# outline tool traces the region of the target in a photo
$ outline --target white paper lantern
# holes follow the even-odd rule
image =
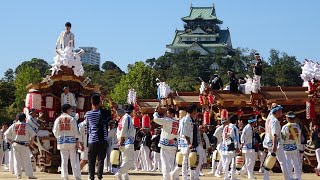
[[[36,92],[31,92],[27,94],[25,103],[25,107],[27,107],[29,109],[35,109],[39,111],[41,110],[41,94],[40,94]]]
[[[77,100],[77,109],[82,110],[84,109],[85,98],[83,97],[78,97]]]
[[[54,100],[52,96],[47,96],[46,99],[46,108],[48,109],[52,109],[53,107],[53,100]]]

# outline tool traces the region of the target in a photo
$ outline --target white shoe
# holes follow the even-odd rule
[[[201,176],[206,176],[201,172],[198,174]]]
[[[223,177],[217,173],[216,172],[214,176],[219,178]]]
[[[207,173],[209,175],[214,174],[214,171],[209,171],[211,172]]]
[[[118,180],[122,180],[122,176],[118,173],[117,173],[113,176]]]
[[[17,176],[17,179],[21,179],[21,176]]]

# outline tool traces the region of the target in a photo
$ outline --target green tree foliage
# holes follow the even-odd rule
[[[41,75],[40,70],[34,67],[30,66],[25,66],[20,69],[19,68],[19,73],[16,74],[16,78],[14,82],[15,88],[16,88],[15,93],[16,98],[15,99],[15,104],[17,108],[21,110],[23,108],[24,104],[24,100],[26,96],[27,92],[26,86],[31,83],[39,83],[42,79]]]
[[[32,67],[38,69],[41,77],[45,77],[49,72],[50,66],[45,60],[37,58],[34,58],[29,61],[25,61],[16,68],[15,73],[18,74],[22,71],[23,71],[25,67]]]
[[[13,82],[14,80],[14,72],[11,68],[7,70],[4,74],[4,78],[2,78],[2,81],[9,82]]]
[[[154,70],[143,62],[136,62],[136,63],[132,65],[128,65],[128,72],[127,74],[122,76],[120,82],[116,84],[116,85],[111,94],[111,97],[115,102],[120,103],[125,103],[127,99],[128,90],[131,88],[135,89],[137,93],[137,97],[141,99],[151,98],[155,98],[156,96],[156,86],[155,81]]]
[[[15,87],[13,83],[11,82],[0,81],[0,108],[3,108],[8,106],[14,102],[15,98],[15,92],[14,94]]]
[[[105,71],[117,71],[122,72],[122,71],[114,62],[110,61],[106,61],[106,62],[102,64],[102,69]]]

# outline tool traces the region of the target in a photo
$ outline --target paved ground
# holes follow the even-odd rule
[[[161,174],[158,172],[149,172],[151,173],[131,171],[130,174],[130,180],[161,180]],[[37,179],[44,180],[59,180],[61,179],[60,174],[52,174],[37,172],[35,172],[35,176],[39,178]],[[16,177],[7,171],[1,168],[0,177],[1,180],[5,180],[16,179]],[[303,174],[302,180],[313,180],[320,179],[320,177],[316,177],[315,174]],[[218,178],[214,177],[211,175],[207,175],[200,178],[202,180],[223,180],[222,178]],[[279,173],[277,174],[272,174],[270,178],[270,179],[275,180],[282,180],[285,178]],[[111,180],[116,179],[111,175],[105,175],[104,178],[106,180]],[[256,173],[256,177],[261,180],[263,179],[263,178],[262,174]],[[87,175],[83,175],[81,179],[85,180],[89,177]],[[239,179],[243,180],[247,179],[246,177],[238,176]],[[23,173],[22,179],[27,179]],[[69,176],[70,180],[74,180],[72,176]],[[208,172],[208,170],[204,170],[204,174]]]

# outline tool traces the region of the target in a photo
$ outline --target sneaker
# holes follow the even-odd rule
[[[16,177],[18,178],[16,179],[21,179],[21,175]]]
[[[217,173],[216,172],[214,176],[219,178],[223,177]]]
[[[113,176],[118,180],[122,180],[122,176],[118,173],[117,173]]]
[[[201,172],[200,171],[199,176],[206,176]]]
[[[27,178],[29,179],[36,179],[38,178],[34,176],[30,176],[30,177]]]
[[[209,175],[214,174],[214,171],[209,171],[211,172],[207,173]]]
[[[262,168],[260,168],[259,171],[259,173],[264,173],[264,169]]]

